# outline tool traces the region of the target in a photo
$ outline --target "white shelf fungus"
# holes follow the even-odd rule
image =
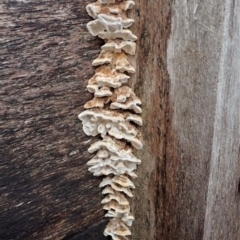
[[[134,220],[134,216],[129,213],[130,212],[126,213],[119,213],[115,211],[111,210],[109,210],[105,215],[105,217],[117,218],[122,220],[127,226],[132,226],[132,224]]]
[[[117,218],[112,218],[106,228],[104,232],[104,235],[107,236],[112,236],[112,239],[115,235],[120,236],[127,236],[131,235],[131,233],[129,229],[123,221]]]
[[[92,64],[93,66],[97,66],[105,64],[110,64],[114,66],[114,68],[120,72],[136,73],[135,72],[135,70],[133,66],[128,61],[126,53],[122,51],[120,53],[116,53],[108,51],[103,50],[99,53],[101,54],[94,60]]]
[[[115,3],[115,1],[111,2],[113,3],[109,5],[102,5],[101,2],[91,3],[86,6],[86,9],[88,13],[91,17],[95,19],[97,18],[99,14],[106,14],[110,15],[113,14],[114,16],[126,18],[125,10],[132,9],[135,4],[134,1],[130,0],[127,1],[126,1]]]
[[[137,40],[137,36],[132,33],[133,32],[127,29],[122,29],[124,30],[113,32],[109,32],[103,31],[99,32],[98,37],[104,39],[111,39],[111,40],[115,39],[119,39],[119,38],[124,40],[131,41],[135,41]]]
[[[118,42],[111,40],[109,40],[106,44],[101,47],[102,49],[106,51],[110,51],[116,53],[120,53],[122,50],[126,52],[127,54],[134,55],[136,51],[136,43],[131,41],[127,41],[121,40],[123,41]]]
[[[122,84],[127,83],[130,77],[127,75],[126,74],[117,72],[116,69],[113,69],[109,66],[104,65],[96,69],[96,73],[95,74],[88,82],[87,88],[89,92],[94,93],[100,88],[104,86],[114,88],[118,88],[122,86]]]
[[[139,105],[141,105],[141,101],[140,100],[129,87],[125,86],[124,86],[114,90],[111,95],[103,94],[99,97],[95,97],[84,105],[85,109],[100,107],[98,108],[103,108],[105,104],[107,104],[111,102],[110,107],[111,109],[115,109],[132,110],[136,113],[141,113],[142,111]],[[102,91],[103,87],[101,89],[95,92],[94,96],[99,96],[99,92]],[[132,120],[139,122],[138,125],[142,125],[140,116],[138,119],[140,120]],[[108,97],[106,99],[106,96],[110,96]]]
[[[92,35],[95,36],[99,35],[99,33],[104,31],[113,33],[115,32],[119,32],[123,30],[123,28],[127,28],[131,26],[133,24],[134,20],[126,18],[126,19],[114,15],[98,14],[97,19],[96,19],[92,21],[87,24],[87,28]]]
[[[114,240],[127,240],[131,233],[130,228],[133,224],[134,218],[130,211],[130,207],[129,198],[133,197],[132,190],[136,188],[132,180],[138,175],[134,172],[141,161],[132,154],[132,146],[137,149],[143,148],[139,126],[142,126],[142,119],[138,114],[142,112],[140,99],[135,94],[130,87],[126,86],[130,78],[129,74],[135,74],[135,69],[128,59],[129,55],[135,55],[136,51],[136,43],[137,37],[128,29],[135,21],[127,17],[127,10],[132,9],[135,4],[133,0],[98,0],[94,3],[87,4],[86,9],[89,15],[94,19],[87,24],[87,28],[92,35],[105,39],[105,43],[102,47],[99,56],[91,64],[96,67],[94,76],[88,81],[87,90],[94,95],[92,100],[88,101],[84,106],[85,110],[77,116],[82,121],[84,133],[89,136],[93,136],[100,135],[102,139],[96,142],[89,147],[88,151],[95,154],[92,159],[87,162],[90,171],[95,176],[105,176],[102,180],[99,187],[103,188],[102,193],[105,197],[102,201],[103,209],[106,210],[105,217],[112,218],[104,231],[104,236],[110,236]]]
[[[142,125],[141,117],[137,116],[127,113],[125,114],[116,112],[112,110],[94,109],[90,109],[92,110],[87,110],[79,114],[78,117],[83,123],[83,129],[86,135],[91,136],[95,136],[99,134],[104,137],[108,134],[118,139],[122,139],[127,141],[131,143],[136,149],[142,149],[141,135],[140,131],[136,127],[131,124],[131,122],[135,122],[137,124]]]

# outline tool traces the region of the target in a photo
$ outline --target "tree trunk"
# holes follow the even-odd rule
[[[136,6],[129,14],[135,21],[132,31],[139,37],[136,57],[131,61],[137,68],[130,84],[142,102],[144,125],[141,129],[144,141],[144,149],[133,153],[143,161],[137,172],[136,188],[132,202],[135,219],[132,229],[132,240],[162,240],[224,239],[238,240],[240,233],[240,148],[239,144],[240,132],[240,63],[239,59],[240,53],[240,2],[232,0],[218,1],[197,0],[187,1],[173,0],[145,1],[135,0]],[[86,90],[87,81],[95,73],[90,62],[98,56],[103,41],[88,34],[85,25],[90,20],[84,7],[95,0],[50,1],[32,0],[3,0],[0,4],[0,80],[0,97],[1,101],[0,116],[0,147],[1,151],[0,170],[0,239],[31,239],[102,240],[106,239],[102,234],[108,219],[104,219],[104,212],[101,205],[102,195],[98,187],[100,180],[87,171],[86,163],[91,157],[86,150],[96,139],[86,137],[82,130],[82,124],[77,118],[78,113],[83,112],[83,105],[93,97]]]

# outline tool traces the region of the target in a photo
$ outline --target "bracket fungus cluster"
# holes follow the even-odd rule
[[[105,215],[111,219],[104,232],[104,236],[110,236],[115,240],[127,240],[131,233],[130,228],[134,220],[134,216],[130,213],[130,200],[133,196],[132,190],[136,188],[133,181],[138,175],[134,172],[141,161],[132,154],[133,148],[140,149],[142,148],[141,134],[139,128],[142,124],[142,119],[138,114],[142,113],[141,106],[141,101],[127,84],[131,74],[135,74],[135,69],[128,60],[128,55],[135,55],[137,37],[128,28],[133,24],[134,20],[127,17],[127,10],[132,8],[136,4],[131,0],[97,0],[99,1],[87,5],[86,9],[88,13],[94,20],[87,24],[87,28],[92,35],[106,40],[98,57],[93,61],[92,65],[97,67],[95,71],[95,75],[88,81],[87,90],[95,95],[92,99],[84,105],[85,111],[79,114],[78,118],[82,121],[84,131],[86,135],[91,136],[101,135],[101,140],[91,145],[88,151],[96,154],[87,164],[91,173],[95,176],[105,176],[100,184],[100,188],[103,188],[102,194],[105,196],[101,203],[103,204],[103,209],[107,211]]]

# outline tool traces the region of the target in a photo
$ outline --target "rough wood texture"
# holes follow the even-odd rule
[[[136,21],[132,29],[135,34],[139,36],[136,61],[137,73],[133,76],[131,84],[135,92],[143,100],[143,113],[144,125],[142,129],[144,140],[144,149],[135,153],[143,161],[139,168],[133,202],[133,212],[136,218],[133,227],[133,240],[160,240],[225,239],[238,240],[240,233],[239,181],[240,175],[240,156],[239,152],[240,124],[240,72],[239,49],[240,35],[239,2],[230,0],[220,1],[195,0],[189,1],[172,0],[146,1],[135,0],[136,6],[131,15]],[[59,1],[30,1],[4,1],[0,3],[1,20],[0,25],[1,34],[0,57],[1,136],[0,143],[1,150],[0,203],[0,236],[4,239],[69,239],[100,240],[105,239],[102,234],[106,222],[103,218],[100,202],[102,198],[98,187],[99,181],[87,171],[86,161],[90,158],[85,149],[91,144],[83,133],[81,123],[77,118],[77,114],[82,111],[84,103],[92,97],[85,89],[88,79],[94,74],[90,61],[96,57],[102,42],[86,32],[85,25],[89,20],[84,8],[89,1],[85,0]]]
[[[98,185],[101,179],[93,178],[87,170],[86,162],[91,157],[86,151],[90,143],[82,130],[81,123],[77,118],[78,113],[82,111],[84,103],[92,97],[86,90],[87,80],[92,76],[94,71],[91,65],[91,60],[98,55],[101,43],[99,39],[91,37],[84,26],[90,19],[85,12],[85,6],[89,1],[84,0],[58,1],[1,1],[0,6],[0,42],[0,69],[0,96],[1,100],[0,119],[1,132],[0,145],[1,156],[0,165],[1,172],[0,179],[0,239],[69,239],[79,232],[78,239],[105,239],[102,233],[105,225],[103,221],[103,212],[100,204],[102,197]]]
[[[215,239],[231,239],[238,240],[240,232],[239,190],[240,162],[239,156],[240,120],[240,96],[239,91],[240,83],[239,72],[240,66],[239,55],[240,29],[239,12],[239,4],[235,1],[193,1],[174,1],[171,6],[171,1],[156,1],[138,2],[138,8],[134,18],[138,20],[134,26],[134,31],[140,38],[140,43],[137,60],[138,74],[133,82],[136,94],[143,100],[143,117],[145,124],[143,129],[145,149],[137,154],[142,158],[143,162],[139,169],[139,184],[135,192],[134,200],[136,220],[133,229],[133,239]]]
[[[173,7],[172,33],[170,38],[168,52],[168,67],[170,75],[171,87],[170,100],[174,111],[172,124],[179,146],[174,146],[173,150],[179,163],[175,167],[177,171],[177,177],[175,181],[178,185],[177,192],[173,193],[176,199],[174,206],[175,215],[170,212],[172,218],[171,233],[167,239],[239,239],[240,233],[240,207],[238,186],[240,174],[240,158],[239,154],[240,122],[240,80],[239,75],[240,63],[239,59],[240,27],[240,5],[238,1],[195,1],[190,2],[176,1]]]
[[[134,207],[133,212],[136,218],[134,223],[132,232],[134,240],[152,239],[165,239],[162,234],[167,222],[164,209],[168,207],[172,200],[167,194],[167,177],[170,184],[175,184],[171,179],[172,175],[166,176],[167,170],[167,163],[170,168],[173,167],[173,163],[167,162],[166,150],[167,148],[166,135],[168,131],[171,112],[169,104],[169,82],[167,70],[167,41],[170,34],[171,26],[171,0],[165,0],[153,1],[136,1],[136,7],[132,18],[136,20],[132,31],[139,37],[137,51],[136,73],[133,77],[132,83],[134,92],[143,102],[142,108],[143,112],[142,114],[144,125],[141,129],[143,135],[144,147],[142,151],[136,151],[135,154],[143,161],[138,170],[138,177],[136,181],[136,188],[134,195],[133,203]],[[171,174],[174,174],[174,169],[167,171]]]

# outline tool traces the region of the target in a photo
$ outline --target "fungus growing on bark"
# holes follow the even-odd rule
[[[115,90],[112,98],[112,102],[110,106],[111,109],[119,109],[132,110],[136,113],[141,113],[142,111],[140,107],[137,105],[141,105],[141,101],[140,100],[130,88],[126,86],[125,86]],[[142,124],[137,124],[140,125]]]
[[[100,188],[103,187],[110,185],[112,189],[116,191],[125,193],[128,197],[133,197],[132,193],[130,189],[131,188],[120,186],[122,185],[118,185],[118,184],[113,182],[111,178],[112,177],[107,177],[103,179],[99,186]]]
[[[106,14],[110,15],[113,14],[116,18],[116,16],[119,17],[126,18],[125,10],[132,9],[135,4],[134,1],[130,0],[127,1],[119,2],[117,3],[113,2],[112,4],[108,5],[102,5],[101,2],[91,3],[86,6],[86,9],[88,13],[91,17],[95,19],[97,18],[99,14]]]
[[[111,236],[113,240],[128,240],[127,236],[131,235],[130,227],[134,221],[134,217],[130,212],[130,205],[128,199],[133,197],[131,190],[136,188],[133,181],[138,175],[134,172],[141,161],[132,154],[132,147],[138,149],[142,149],[141,134],[137,126],[142,126],[142,118],[136,114],[142,113],[141,106],[141,101],[135,94],[130,87],[126,86],[130,77],[128,74],[134,74],[135,70],[128,59],[128,55],[134,55],[136,51],[136,42],[137,38],[128,28],[133,24],[134,20],[127,17],[127,10],[132,8],[136,4],[131,0],[98,0],[97,2],[88,4],[86,8],[87,12],[94,20],[87,24],[87,28],[92,35],[106,40],[99,55],[91,64],[96,67],[95,74],[88,82],[87,90],[94,95],[93,99],[88,102],[84,105],[85,111],[79,114],[78,118],[82,121],[84,133],[89,136],[93,136],[100,135],[102,139],[91,145],[88,150],[91,153],[95,153],[94,157],[88,161],[89,170],[95,176],[105,176],[102,180],[99,187],[103,188],[102,192],[105,196],[101,203],[103,204],[103,209],[107,211],[105,217],[112,217],[104,232],[104,236]]]
[[[133,24],[134,20],[126,18],[124,19],[121,17],[116,16],[114,15],[98,14],[97,19],[96,19],[92,21],[87,24],[87,28],[92,35],[95,36],[99,35],[99,33],[104,31],[109,32],[118,32],[123,30],[123,28],[127,28],[129,27]]]
[[[95,136],[99,134],[104,137],[108,134],[118,139],[122,139],[127,141],[131,143],[136,149],[142,149],[141,135],[140,131],[130,122],[134,122],[141,125],[140,116],[134,115],[127,113],[118,113],[112,110],[98,109],[90,109],[92,110],[87,110],[79,114],[78,117],[83,123],[83,129],[86,135],[91,136]]]
[[[92,64],[93,66],[97,66],[105,64],[109,64],[113,65],[114,68],[120,72],[136,73],[135,72],[135,70],[133,66],[129,63],[126,53],[125,54],[122,50],[120,53],[115,53],[108,51],[102,50],[99,56],[94,60]]]
[[[117,88],[128,82],[129,76],[123,73],[120,73],[115,70],[117,69],[113,69],[109,66],[103,65],[105,66],[100,66],[100,67],[96,69],[95,74],[88,82],[87,88],[89,92],[94,93],[101,87],[105,86],[113,88]]]
[[[115,3],[115,0],[99,0],[100,3],[104,4],[108,4]]]
[[[102,49],[106,51],[110,51],[116,53],[120,53],[122,50],[126,52],[127,54],[134,55],[136,51],[136,43],[131,41],[124,41],[124,40],[117,42],[118,41],[109,40],[106,44],[101,47]]]
[[[119,213],[128,213],[130,211],[130,207],[129,204],[125,205],[123,205],[119,204],[116,200],[111,200],[111,201],[103,205],[103,209],[108,211],[113,210]]]
[[[114,235],[121,236],[127,236],[131,235],[131,233],[129,229],[123,221],[117,218],[112,218],[106,228],[104,232],[104,235],[107,236],[112,236],[113,240]]]
[[[101,98],[102,97],[108,97],[112,95],[112,93],[109,88],[110,87],[101,87],[101,88],[96,91],[95,90],[94,96]]]
[[[136,113],[141,113],[142,111],[139,105],[141,105],[141,101],[140,100],[129,87],[125,86],[124,86],[120,88],[116,88],[112,93],[108,87],[108,89],[110,93],[108,94],[101,94],[103,95],[98,94],[101,89],[102,92],[102,88],[99,90],[95,92],[95,96],[99,96],[100,97],[95,97],[84,105],[86,109],[99,107],[103,108],[105,104],[107,104],[111,102],[110,107],[111,109],[115,109],[132,110]],[[142,123],[141,118],[138,116],[131,120],[134,122],[137,122],[138,125],[142,125]]]
[[[113,200],[117,201],[119,203],[117,204],[124,205],[129,205],[129,203],[124,194],[123,194],[119,192],[114,191],[114,193],[108,195],[100,202],[103,204],[105,204],[111,202]]]
[[[137,36],[132,33],[133,32],[127,29],[123,29],[123,30],[115,32],[112,32],[100,31],[98,35],[99,38],[111,40],[116,39],[121,39],[129,41],[135,41],[137,40]]]
[[[122,220],[127,226],[132,226],[132,224],[134,220],[134,216],[129,213],[130,212],[124,213],[123,214],[112,210],[109,210],[105,215],[105,217],[118,218]]]

